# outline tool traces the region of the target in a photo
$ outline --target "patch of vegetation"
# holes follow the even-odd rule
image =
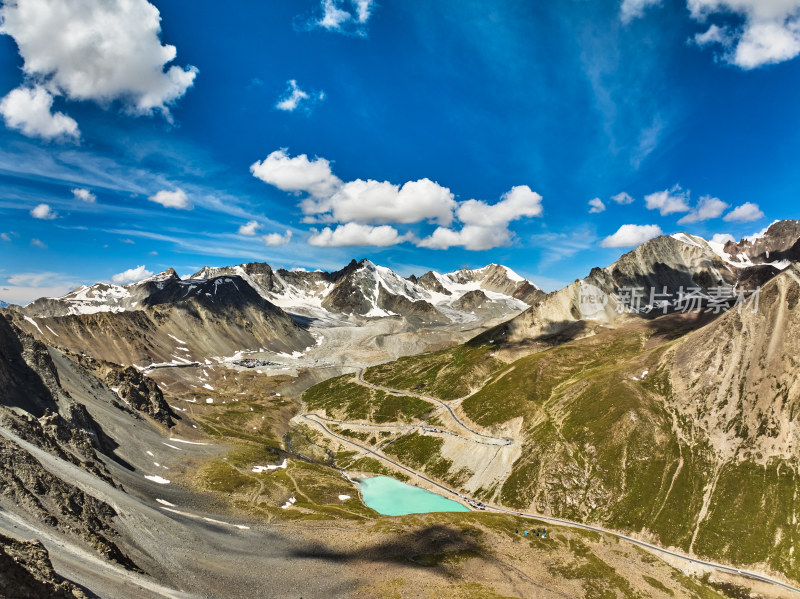
[[[377,459],[370,457],[363,457],[347,465],[347,470],[354,472],[372,473],[391,477],[404,482],[410,480],[409,476],[402,472],[390,469]]]
[[[709,556],[722,556],[734,563],[743,564],[769,563],[773,568],[790,576],[796,580],[800,579],[800,565],[790,549],[800,544],[800,533],[794,523],[796,511],[795,497],[797,482],[793,469],[777,461],[764,467],[750,462],[730,463],[723,467],[716,485],[706,519],[701,525],[694,548],[699,553]]]
[[[478,345],[468,343],[454,348],[413,356],[404,357],[392,362],[368,368],[363,375],[365,380],[374,384],[396,389],[403,389],[431,395],[443,400],[450,400],[465,396],[481,384],[489,376],[505,364],[493,357],[494,347],[490,345]]]
[[[658,580],[646,575],[642,575],[643,580],[652,587],[670,596],[674,596],[674,591],[668,587]]]
[[[433,409],[432,404],[417,398],[390,394],[379,390],[375,390],[354,382],[352,375],[344,375],[320,383],[307,390],[303,398],[310,410],[324,409],[330,417],[342,420],[369,420],[377,423],[418,421]]]
[[[572,554],[570,559],[564,563],[550,565],[548,569],[552,574],[566,578],[581,581],[587,599],[604,599],[621,596],[626,599],[637,599],[638,595],[633,589],[627,579],[617,573],[615,569],[592,552],[588,545],[577,539],[567,539],[568,547]]]

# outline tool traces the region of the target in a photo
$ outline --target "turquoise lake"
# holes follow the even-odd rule
[[[438,512],[462,512],[469,511],[468,508],[457,502],[420,488],[406,484],[390,477],[378,476],[360,480],[359,487],[365,504],[382,515],[396,516],[408,514]]]

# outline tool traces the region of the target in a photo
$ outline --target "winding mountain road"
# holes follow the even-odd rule
[[[772,585],[800,594],[800,589],[778,580],[753,572],[697,558],[660,547],[615,531],[574,521],[538,514],[528,513],[494,505],[484,504],[487,510],[536,520],[567,527],[579,529],[610,535],[648,550],[686,562],[741,576]],[[317,414],[301,414],[302,418],[316,425],[327,435],[352,446],[420,479],[449,495],[455,497],[458,502],[470,505],[474,500],[449,487],[429,478],[415,470],[396,461],[379,452],[331,431]],[[432,397],[372,384],[362,379],[363,368],[358,372],[358,379],[360,383],[372,388],[395,394],[412,396],[439,404],[446,408],[458,423],[473,434],[490,439],[508,441],[502,445],[509,445],[512,440],[486,436],[472,430],[461,422],[444,402]]]
[[[394,389],[371,383],[363,379],[364,368],[360,368],[357,374],[357,382],[366,387],[397,395],[417,398],[439,406],[448,412],[456,424],[474,436],[485,441],[480,441],[483,445],[500,446],[507,446],[513,444],[513,440],[509,438],[486,435],[474,430],[460,420],[448,403],[434,397],[405,390]],[[474,394],[484,386],[482,385],[472,393]],[[459,401],[465,399],[466,396],[452,401]],[[467,440],[472,441],[465,437],[459,437]]]

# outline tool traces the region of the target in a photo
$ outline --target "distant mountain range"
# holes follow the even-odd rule
[[[267,263],[252,263],[225,267],[207,267],[183,280],[172,268],[132,285],[100,283],[80,287],[59,298],[40,298],[23,307],[11,306],[19,326],[48,343],[122,364],[145,366],[162,363],[185,364],[244,351],[301,352],[318,343],[308,330],[311,322],[331,326],[352,326],[377,321],[395,322],[384,333],[453,327],[480,332],[481,328],[518,314],[545,296],[543,291],[508,268],[493,264],[474,270],[465,269],[445,274],[429,272],[420,277],[403,278],[390,270],[363,259],[335,272],[273,270]],[[453,336],[445,334],[426,337],[425,343],[443,343]],[[177,338],[186,341],[176,348]]]
[[[267,263],[253,263],[222,267],[206,267],[182,281],[173,268],[131,285],[118,285],[103,283],[80,287],[59,298],[41,298],[25,306],[20,312],[32,317],[48,317],[142,310],[152,306],[196,300],[210,306],[236,301],[238,294],[255,294],[290,313],[315,318],[327,318],[340,316],[377,317],[401,316],[416,324],[431,323],[467,322],[480,320],[481,314],[510,315],[525,309],[546,295],[540,289],[506,267],[494,264],[475,270],[464,269],[444,274],[430,271],[420,277],[403,278],[388,268],[376,265],[368,260],[354,261],[336,272],[273,270]]]

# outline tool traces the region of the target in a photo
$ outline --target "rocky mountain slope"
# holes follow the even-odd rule
[[[510,531],[533,523],[508,516],[481,514],[433,514],[383,520],[357,500],[358,490],[327,462],[333,454],[313,442],[302,428],[283,438],[298,454],[287,452],[272,429],[283,430],[294,409],[292,400],[267,391],[251,374],[238,380],[233,370],[213,381],[220,387],[211,393],[219,403],[196,405],[189,396],[167,396],[178,405],[171,430],[146,404],[132,401],[132,390],[149,395],[149,405],[158,405],[163,397],[138,371],[45,346],[15,325],[16,319],[7,314],[0,319],[0,595],[14,597],[200,598],[221,596],[245,599],[263,587],[280,596],[374,597],[400,587],[412,593],[464,597],[489,595],[559,597],[618,593],[667,598],[670,590],[721,599],[708,582],[687,577],[657,558],[600,536],[548,525],[549,539],[524,540]],[[215,436],[202,435],[193,421]],[[235,497],[236,510],[224,508]]]
[[[153,364],[184,365],[206,360],[211,356],[228,356],[242,350],[255,350],[266,347],[279,352],[299,351],[316,343],[313,337],[280,308],[261,297],[246,281],[236,276],[197,281],[181,281],[173,271],[131,286],[115,288],[111,294],[101,291],[108,286],[100,285],[71,294],[65,299],[40,299],[20,311],[10,312],[17,326],[55,346],[115,362],[145,368]],[[94,302],[85,313],[86,301]],[[65,314],[58,316],[43,316],[43,314]]]
[[[739,295],[745,301],[761,286],[790,264],[785,260],[761,263],[740,263],[732,260],[718,246],[696,236],[680,234],[655,238],[630,251],[608,267],[592,269],[588,276],[546,296],[526,311],[486,334],[487,339],[502,338],[509,342],[527,343],[548,337],[581,335],[596,326],[623,322],[632,315],[648,318],[696,307],[700,303],[704,311],[713,300],[721,304],[724,297],[727,305],[733,305]]]
[[[649,241],[605,269],[594,269],[589,277],[547,297],[520,316],[453,350],[413,357],[365,370],[368,383],[423,393],[446,400],[454,414],[482,434],[513,443],[498,447],[458,438],[464,429],[439,416],[436,425],[399,438],[371,439],[376,451],[384,451],[475,498],[504,506],[598,524],[691,554],[800,581],[795,499],[800,491],[799,433],[800,387],[797,383],[800,324],[800,266],[793,263],[731,264],[700,238],[680,235]],[[651,311],[617,314],[620,286],[652,286],[677,293],[681,286],[698,288],[708,301],[719,285],[762,286],[744,302],[716,309],[683,312],[675,302]],[[308,392],[341,419],[352,418],[347,406],[319,386]],[[582,304],[581,285],[606,294],[607,304]],[[352,384],[341,381],[337,397],[353,397]]]
[[[717,246],[716,250],[721,256],[732,264],[736,265],[776,263],[795,262],[800,260],[800,221],[794,220],[784,220],[775,222],[761,233],[744,238],[738,242],[728,241],[721,247]]]

